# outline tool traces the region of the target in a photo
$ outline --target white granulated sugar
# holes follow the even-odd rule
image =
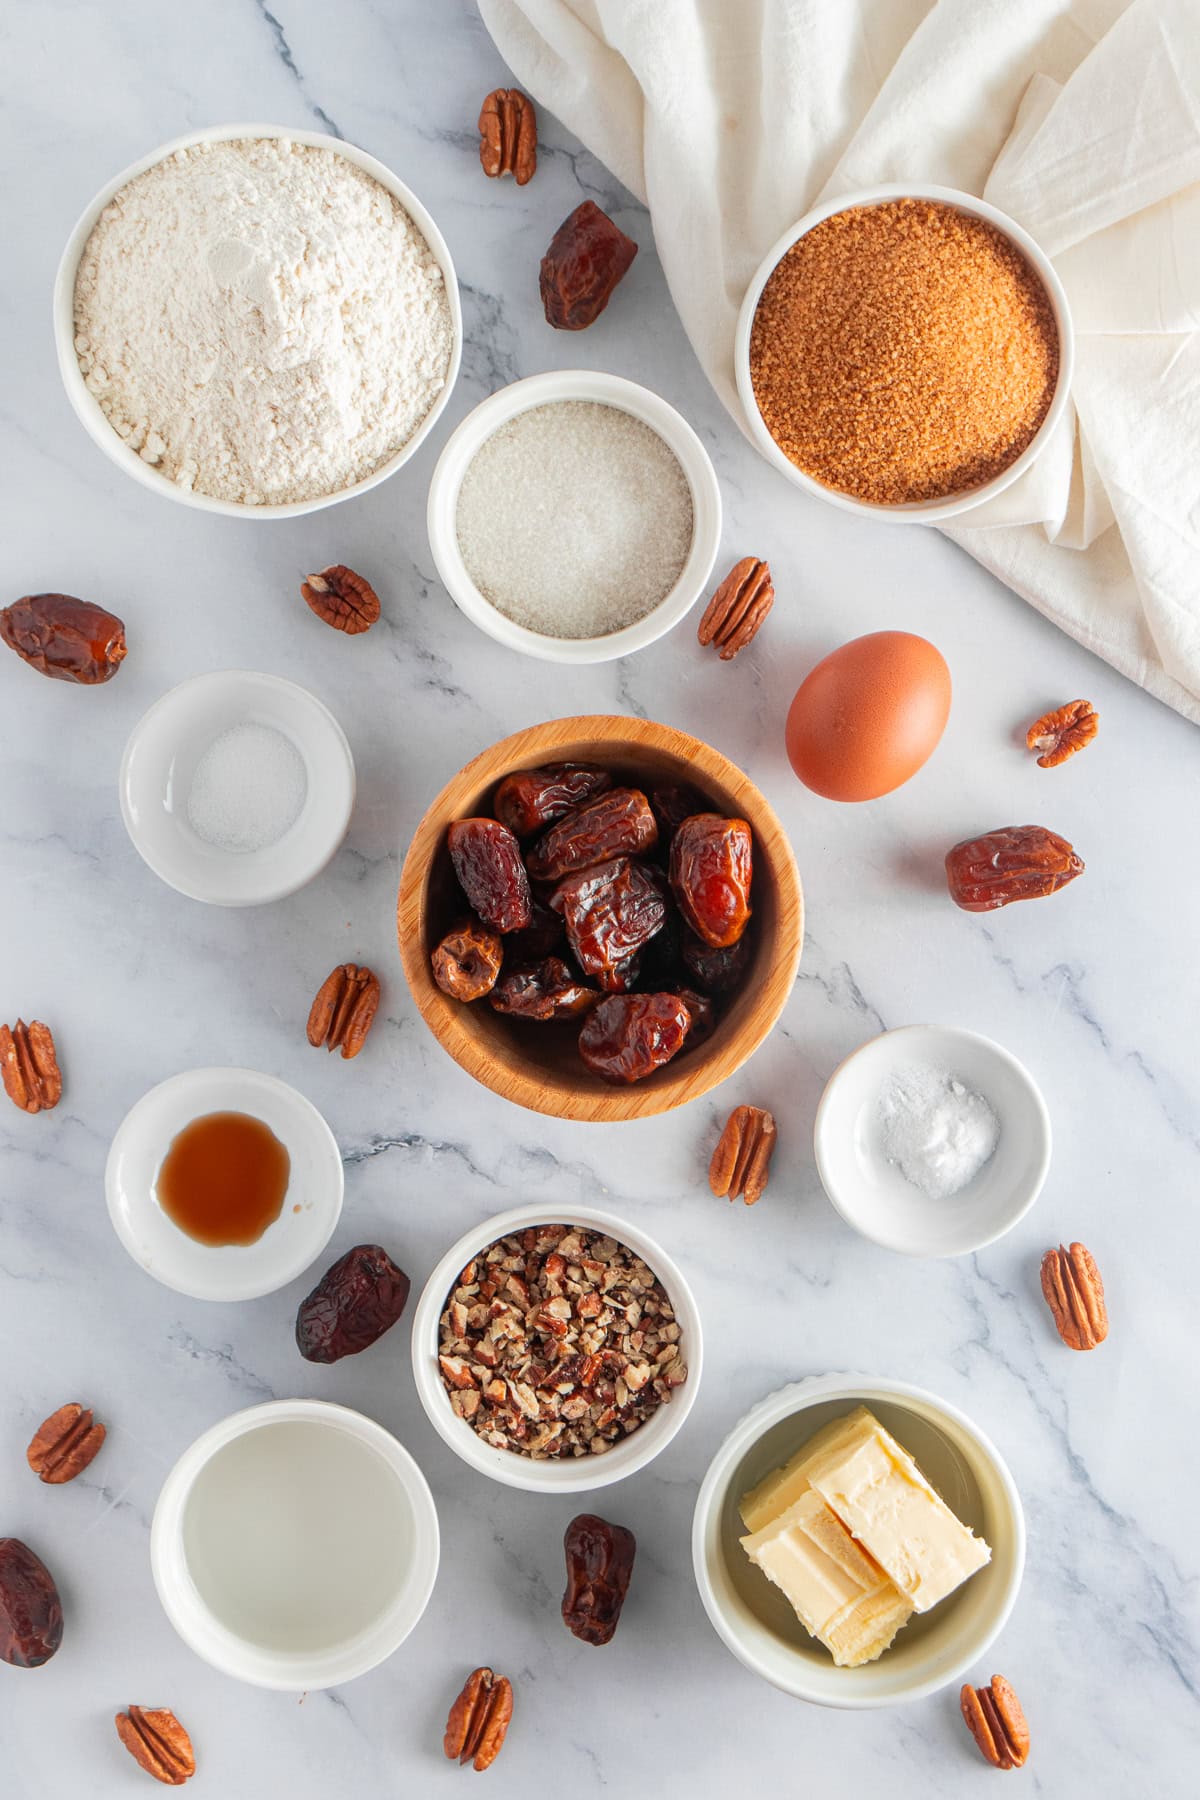
[[[307,776],[303,758],[288,737],[271,727],[247,722],[230,728],[215,738],[200,757],[192,778],[187,804],[188,822],[199,837],[214,847],[232,853],[252,853],[278,842],[299,817],[307,796]]]
[[[970,1183],[992,1157],[1000,1137],[1000,1121],[987,1099],[946,1071],[920,1064],[894,1072],[878,1097],[884,1154],[909,1182],[931,1199],[949,1199]]]
[[[444,387],[452,346],[451,315],[441,271],[425,239],[396,200],[375,179],[336,152],[280,139],[215,142],[177,152],[129,182],[103,211],[84,248],[75,288],[76,351],[87,385],[122,438],[173,481],[208,496],[248,504],[277,504],[323,497],[362,480],[403,448]]]
[[[675,454],[651,427],[618,408],[595,402],[561,401],[530,408],[499,428],[477,451],[463,478],[457,503],[456,535],[468,574],[485,598],[512,622],[544,635],[570,640],[610,634],[643,617],[671,591],[688,557],[694,532],[691,488]]]

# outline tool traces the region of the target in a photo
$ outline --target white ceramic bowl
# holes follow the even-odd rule
[[[215,1424],[187,1449],[166,1478],[156,1506],[151,1531],[151,1568],[159,1598],[175,1631],[199,1656],[224,1673],[261,1687],[293,1691],[327,1688],[354,1678],[390,1657],[420,1620],[432,1592],[439,1561],[439,1525],[430,1489],[411,1454],[381,1426],[354,1410],[316,1400],[286,1400],[248,1408]]]
[[[1047,1106],[1030,1074],[1013,1055],[985,1036],[954,1027],[914,1025],[888,1031],[864,1044],[837,1068],[827,1084],[814,1119],[814,1144],[817,1167],[825,1192],[842,1217],[864,1236],[886,1248],[920,1257],[959,1256],[982,1248],[1011,1230],[1033,1205],[1043,1185],[1050,1163],[1052,1136]],[[929,1198],[887,1161],[882,1149],[877,1099],[890,1075],[916,1064],[948,1072],[988,1099],[1000,1122],[1000,1137],[992,1157],[964,1188],[948,1199]]]
[[[317,511],[371,489],[405,464],[428,436],[448,401],[460,367],[463,333],[461,307],[455,270],[445,238],[420,200],[392,171],[356,146],[326,134],[263,123],[218,125],[174,139],[147,153],[106,183],[84,210],[68,240],[57,271],[52,305],[58,365],[71,405],[90,436],[113,463],[146,488],[195,509],[246,519],[283,519]],[[451,318],[453,340],[444,386],[427,415],[402,448],[363,480],[330,494],[285,504],[250,505],[216,498],[186,489],[144,461],[115,431],[83,378],[74,346],[74,298],[77,269],[88,239],[103,209],[129,181],[176,152],[210,142],[280,138],[333,152],[366,172],[398,200],[426,241],[443,274]]]
[[[136,724],[123,755],[119,778],[121,812],[130,838],[145,862],[164,882],[190,898],[227,907],[272,902],[298,890],[324,869],[337,851],[349,825],[356,789],[354,762],[345,734],[329,710],[308,691],[277,676],[249,671],[221,671],[191,678],[163,695]],[[278,841],[251,852],[230,852],[200,838],[188,821],[188,798],[195,769],[207,749],[225,730],[244,725],[269,726],[290,740],[306,766],[307,794],[299,816]]]
[[[734,354],[736,381],[750,435],[766,459],[798,487],[848,511],[891,522],[937,524],[965,514],[987,502],[1019,479],[1038,457],[1053,434],[1068,403],[1074,364],[1074,333],[1066,294],[1051,262],[1032,237],[1008,215],[983,200],[960,190],[930,185],[886,184],[856,191],[822,202],[782,235],[765,256],[748,287],[737,321]],[[1057,325],[1059,344],[1059,368],[1054,394],[1045,418],[1027,448],[991,481],[947,498],[894,505],[873,504],[822,484],[796,466],[775,442],[759,411],[750,371],[750,336],[755,312],[766,282],[784,255],[800,237],[830,216],[853,207],[871,206],[900,198],[939,201],[993,224],[1022,252],[1042,282]]]
[[[412,1323],[412,1354],[416,1387],[424,1409],[441,1437],[469,1467],[506,1485],[533,1492],[571,1494],[611,1485],[649,1464],[680,1431],[697,1398],[702,1371],[702,1335],[696,1302],[679,1268],[657,1242],[618,1217],[588,1208],[539,1205],[516,1208],[487,1219],[457,1240],[437,1264],[424,1287]],[[469,1424],[454,1413],[438,1367],[439,1320],[460,1271],[471,1258],[504,1236],[536,1225],[561,1223],[607,1233],[641,1257],[662,1283],[672,1303],[681,1330],[680,1349],[689,1372],[687,1381],[635,1432],[601,1455],[539,1461],[485,1444]]]
[[[738,1423],[718,1451],[702,1483],[694,1513],[692,1547],[695,1576],[708,1617],[725,1644],[746,1667],[789,1695],[834,1708],[869,1709],[915,1701],[951,1684],[981,1658],[1005,1624],[1017,1596],[1024,1564],[1025,1532],[1022,1507],[1010,1473],[990,1440],[958,1409],[925,1390],[897,1380],[854,1374],[830,1374],[801,1380],[765,1398]],[[786,1460],[826,1423],[865,1403],[910,1453],[952,1510],[992,1547],[992,1561],[927,1614],[910,1620],[881,1659],[857,1669],[837,1668],[828,1653],[801,1627],[784,1595],[747,1559],[739,1540],[746,1533],[737,1508],[745,1493]]]
[[[300,1276],[323,1252],[341,1215],[344,1171],[338,1146],[324,1118],[304,1096],[273,1076],[238,1068],[207,1068],[178,1073],[150,1090],[129,1111],[113,1139],[105,1169],[106,1200],[115,1231],[132,1258],[154,1278],[175,1291],[203,1300],[242,1301],[273,1292]],[[286,1147],[290,1159],[289,1184],[280,1216],[252,1245],[215,1247],[202,1244],[181,1230],[163,1211],[155,1195],[158,1170],[173,1138],[195,1118],[221,1111],[241,1112],[262,1120]]]
[[[711,462],[697,435],[677,411],[655,393],[629,380],[595,370],[552,371],[517,381],[489,397],[468,414],[448,440],[437,463],[430,486],[427,519],[431,551],[442,582],[462,612],[499,643],[543,660],[577,665],[613,660],[654,643],[685,616],[705,589],[720,545],[722,511],[719,485]],[[515,624],[486,600],[468,573],[457,542],[456,519],[459,492],[466,470],[483,443],[508,421],[532,407],[563,401],[595,402],[623,410],[651,427],[674,453],[688,480],[693,502],[693,535],[690,553],[675,585],[653,610],[629,626],[603,636],[575,639],[550,637]],[[570,545],[563,549],[564,582],[571,581]]]

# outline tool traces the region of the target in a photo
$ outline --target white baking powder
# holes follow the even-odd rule
[[[404,447],[445,385],[453,330],[443,275],[426,241],[397,201],[371,176],[337,153],[284,139],[213,142],[177,152],[130,181],[103,211],[84,248],[75,288],[76,351],[86,381],[116,431],[146,460],[183,487],[231,502],[276,504],[322,497],[363,479]]]
[[[880,1095],[879,1106],[884,1154],[903,1176],[929,1198],[948,1199],[969,1184],[992,1157],[1000,1137],[999,1119],[987,1099],[946,1071],[927,1066],[917,1065],[893,1072]]]
[[[287,736],[270,726],[247,722],[230,728],[216,737],[199,758],[188,793],[188,822],[199,837],[216,848],[233,853],[248,853],[267,848],[279,841],[300,815],[307,796],[307,775],[303,758]]]
[[[595,402],[561,401],[530,408],[500,427],[478,450],[463,476],[456,509],[456,537],[468,574],[489,603],[516,623],[540,634],[566,639],[607,635],[643,617],[671,591],[687,560],[693,536],[693,506],[689,482],[674,452],[652,428],[619,408]]]

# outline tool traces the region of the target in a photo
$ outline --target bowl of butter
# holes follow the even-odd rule
[[[863,1709],[913,1702],[963,1677],[1000,1632],[1015,1603],[1024,1565],[1025,1529],[1019,1496],[1003,1458],[979,1427],[945,1399],[901,1381],[864,1375],[832,1374],[798,1381],[764,1399],[737,1424],[713,1460],[699,1493],[693,1522],[693,1561],[697,1584],[711,1622],[726,1645],[748,1668],[792,1696],[836,1708]]]

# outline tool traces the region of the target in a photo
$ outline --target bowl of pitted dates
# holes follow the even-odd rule
[[[517,733],[476,757],[447,784],[423,817],[405,858],[399,890],[398,936],[406,977],[423,1017],[446,1052],[481,1084],[531,1110],[579,1120],[612,1121],[658,1114],[701,1096],[736,1070],[769,1035],[793,985],[803,939],[803,897],[792,851],[775,812],[742,771],[716,750],[677,729],[632,717],[584,716],[542,724]]]
[[[412,1343],[415,1382],[425,1411],[444,1441],[470,1466],[511,1487],[564,1494],[606,1486],[644,1467],[676,1436],[696,1399],[701,1376],[702,1346],[699,1314],[683,1275],[661,1246],[627,1223],[606,1213],[542,1204],[517,1208],[484,1221],[451,1246],[429,1277],[414,1316]]]

